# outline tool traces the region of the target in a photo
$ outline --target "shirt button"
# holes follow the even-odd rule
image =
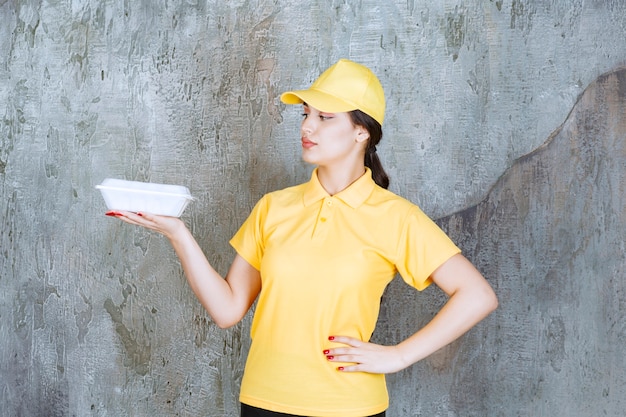
[[[332,206],[332,201],[330,200],[328,200],[327,203],[328,206]]]

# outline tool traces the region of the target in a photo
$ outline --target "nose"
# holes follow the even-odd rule
[[[301,127],[301,132],[304,134],[310,134],[313,130],[313,125],[311,119],[311,117],[307,117],[302,120]]]

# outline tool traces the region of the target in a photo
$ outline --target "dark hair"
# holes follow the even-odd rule
[[[384,170],[376,152],[376,146],[382,138],[383,134],[381,124],[370,116],[359,110],[354,110],[349,112],[352,122],[356,126],[363,126],[369,133],[369,139],[366,147],[364,160],[365,166],[371,169],[374,182],[383,188],[387,189],[389,185],[390,180],[387,174]]]

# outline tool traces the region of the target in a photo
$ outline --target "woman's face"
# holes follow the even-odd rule
[[[340,163],[355,158],[362,158],[365,143],[369,136],[367,130],[360,126],[354,126],[348,113],[333,113],[321,112],[305,103],[303,107],[303,119],[301,127],[302,157],[305,162],[322,166]]]

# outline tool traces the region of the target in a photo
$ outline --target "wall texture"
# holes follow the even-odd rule
[[[370,65],[380,76],[388,97],[385,139],[378,150],[392,177],[392,189],[415,202],[442,224],[494,285],[502,301],[499,310],[462,339],[407,370],[388,377],[392,400],[389,416],[624,416],[626,316],[625,251],[626,231],[626,73],[626,3],[620,0],[370,1],[205,0],[169,1],[0,1],[0,324],[0,416],[237,416],[237,392],[247,348],[250,317],[226,332],[213,325],[187,286],[171,248],[164,238],[104,217],[105,205],[94,186],[109,177],[187,185],[197,199],[183,216],[216,268],[224,273],[234,253],[226,242],[264,192],[306,180],[311,168],[299,161],[298,109],[282,106],[277,95],[286,89],[306,86],[324,69],[342,56]],[[435,287],[420,294],[395,281],[385,295],[376,340],[394,344],[424,324],[444,300]]]

